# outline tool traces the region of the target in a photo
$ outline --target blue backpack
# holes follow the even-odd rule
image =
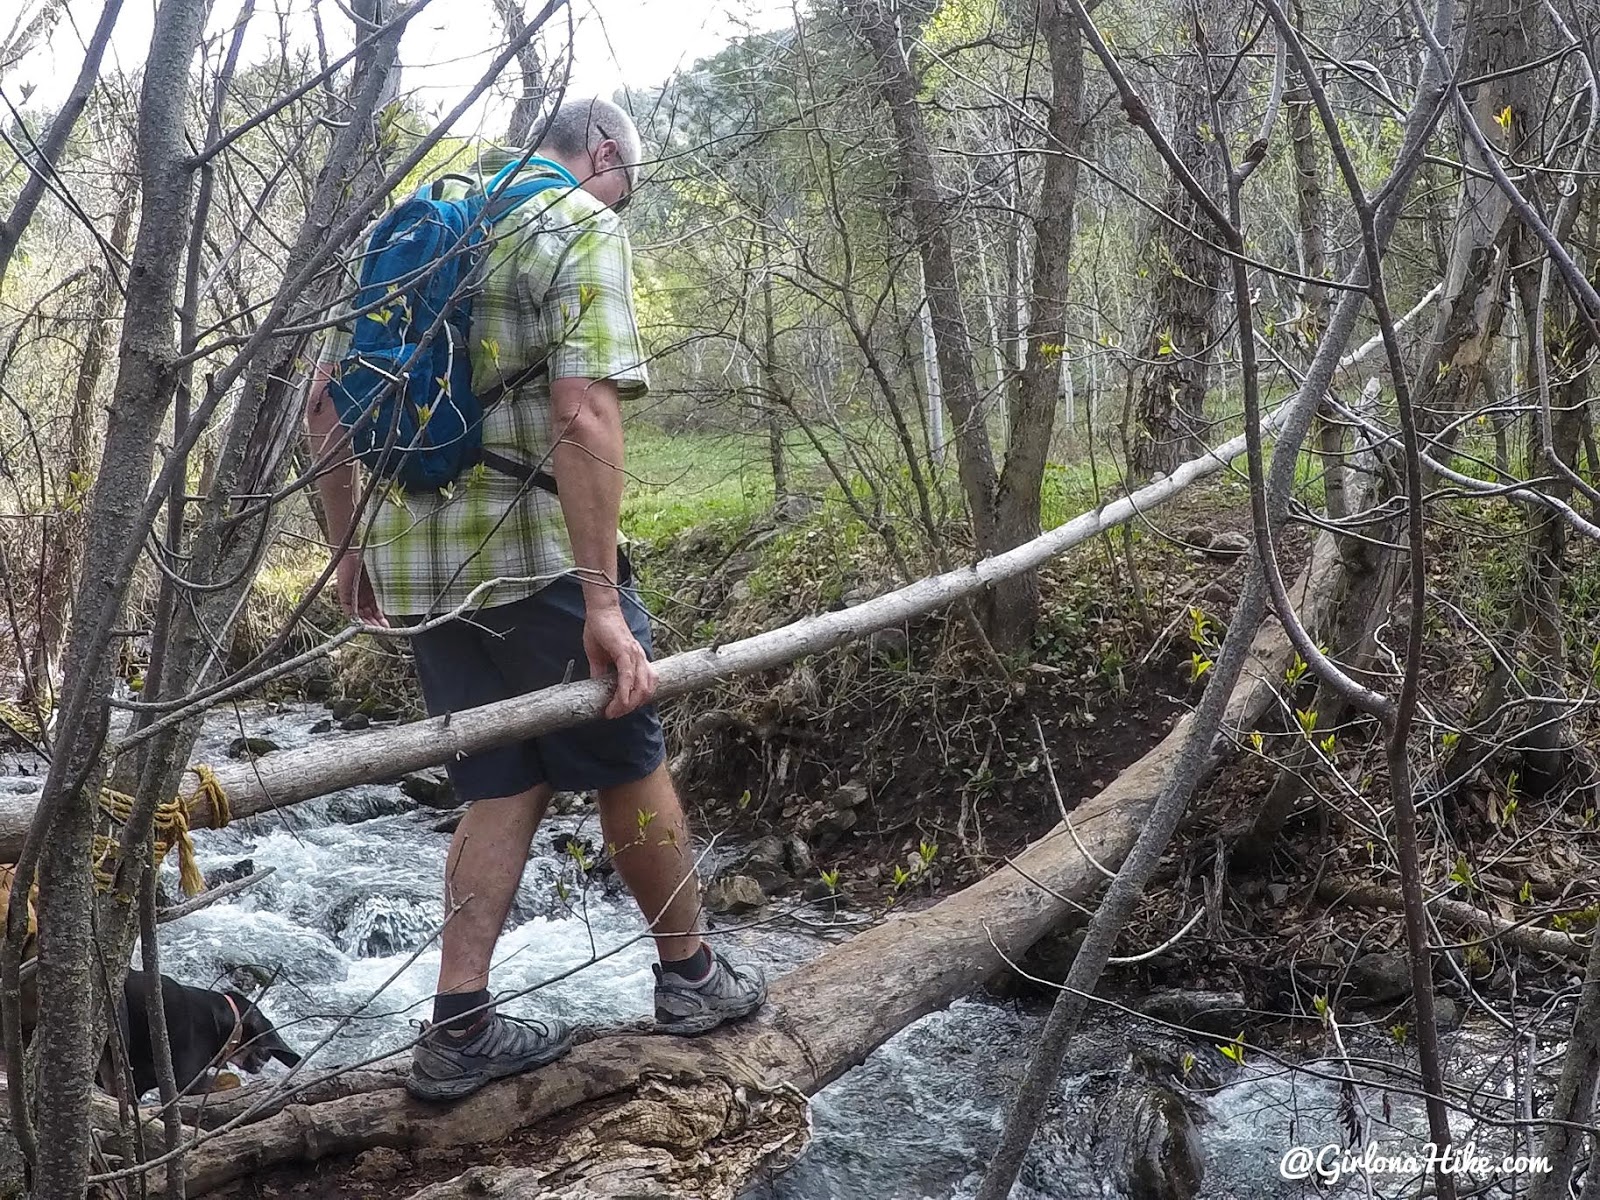
[[[351,430],[352,450],[369,470],[414,492],[439,490],[480,462],[554,492],[554,480],[544,472],[483,450],[481,425],[488,407],[544,368],[540,363],[479,396],[473,393],[471,355],[472,297],[487,238],[495,223],[534,196],[551,188],[579,186],[568,170],[550,160],[531,158],[508,163],[483,190],[456,200],[441,199],[444,179],[429,184],[384,216],[370,235],[361,263],[351,344],[328,386],[342,423]],[[539,178],[504,187],[508,178],[524,165],[546,170]]]

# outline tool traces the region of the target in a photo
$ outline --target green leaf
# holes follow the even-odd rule
[[[1245,1060],[1244,1034],[1241,1030],[1232,1041],[1217,1047],[1221,1054],[1237,1064],[1242,1065]]]

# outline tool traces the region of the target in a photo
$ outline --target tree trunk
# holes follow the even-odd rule
[[[506,137],[509,146],[528,149],[546,94],[543,66],[536,45],[530,40],[520,48],[517,54],[520,89],[509,123]],[[527,27],[521,0],[494,0],[494,7],[509,39],[519,38]]]
[[[1083,130],[1083,41],[1076,23],[1051,3],[1039,7],[1039,20],[1052,62],[1052,97],[1041,186],[1033,221],[1035,244],[1026,355],[1009,412],[1007,450],[996,496],[997,533],[1002,547],[1017,545],[1037,536],[1040,527],[1042,481],[1055,427],[1065,355],[1068,287],[1071,275],[1072,235],[1078,184],[1078,152]],[[1039,617],[1038,575],[1029,572],[997,586],[992,596],[991,638],[999,650],[1018,651],[1029,646]]]
[[[139,148],[142,212],[128,278],[119,370],[99,473],[91,489],[83,569],[68,637],[61,745],[53,761],[26,844],[17,859],[19,884],[26,888],[38,862],[40,944],[36,1043],[50,1052],[42,1058],[37,1100],[36,1195],[71,1200],[84,1194],[90,1147],[88,1102],[93,990],[89,986],[91,901],[89,851],[114,667],[109,647],[129,580],[114,569],[128,543],[141,541],[140,516],[149,483],[155,441],[172,394],[176,292],[192,189],[183,120],[190,86],[190,66],[208,5],[202,0],[166,0],[157,11],[140,103]],[[19,906],[12,906],[2,970],[7,992],[15,985],[22,946]],[[5,1003],[7,1051],[16,1047],[14,997]],[[13,1095],[14,1133],[26,1130],[21,1091]],[[10,1053],[8,1078],[22,1077]]]
[[[1328,219],[1324,183],[1326,158],[1317,140],[1321,135],[1309,85],[1297,76],[1298,81],[1285,95],[1293,154],[1300,270],[1309,279],[1321,280],[1329,276],[1325,231]],[[1345,431],[1343,426],[1325,406],[1318,414],[1316,440],[1322,463],[1325,511],[1336,521],[1348,515],[1349,506],[1346,500]],[[1329,288],[1303,282],[1299,289],[1301,308],[1298,330],[1309,360],[1327,328],[1332,305]],[[1297,30],[1304,31],[1305,4],[1295,2],[1290,13]]]
[[[1504,316],[1508,242],[1517,228],[1507,198],[1487,172],[1475,142],[1463,132],[1459,141],[1463,165],[1458,203],[1435,320],[1416,374],[1415,400],[1418,430],[1425,437],[1440,436],[1442,444],[1429,453],[1442,459],[1460,431],[1455,423],[1472,403]],[[1534,101],[1535,74],[1523,69],[1532,56],[1528,33],[1544,20],[1537,0],[1483,0],[1473,6],[1461,69],[1464,79],[1504,72],[1504,76],[1482,82],[1466,94],[1476,121],[1500,150],[1519,156],[1539,122],[1538,106]]]
[[[53,706],[58,657],[68,621],[71,590],[77,575],[77,551],[83,540],[83,499],[93,468],[97,421],[95,401],[104,367],[111,326],[121,294],[111,268],[103,265],[95,273],[95,293],[89,303],[87,330],[74,381],[66,456],[57,469],[57,503],[43,517],[36,637],[26,674],[24,702],[47,714]],[[130,180],[118,207],[108,243],[119,257],[126,252],[138,190]]]
[[[1224,256],[1188,231],[1206,225],[1194,199],[1178,180],[1171,177],[1151,239],[1154,250],[1147,264],[1151,283],[1151,320],[1144,351],[1145,366],[1136,401],[1137,430],[1130,449],[1130,472],[1136,480],[1170,472],[1174,465],[1202,453],[1206,439],[1205,397],[1218,329],[1216,317]],[[1210,80],[1221,77],[1222,70],[1206,71],[1205,47],[1224,44],[1224,34],[1238,15],[1232,0],[1198,0],[1189,29],[1194,51],[1182,60],[1175,85],[1176,102],[1169,142],[1190,173],[1213,195],[1223,195],[1222,162],[1212,146]],[[1214,67],[1226,67],[1228,60],[1221,59]]]
[[[979,400],[969,332],[959,288],[951,235],[956,206],[940,187],[913,79],[896,19],[880,0],[844,0],[877,67],[879,87],[891,119],[900,170],[899,186],[908,205],[924,275],[927,307],[934,338],[941,391],[952,418],[959,477],[967,500],[977,549],[983,556],[1003,549],[995,495],[998,480],[991,441]]]
[[[778,369],[773,269],[770,259],[770,248],[764,226],[760,234],[762,261],[762,359],[761,366],[762,386],[757,400],[763,411],[774,492],[774,509],[781,513],[789,511],[791,500],[791,488],[782,427],[777,406],[770,401],[773,394],[772,377]]]

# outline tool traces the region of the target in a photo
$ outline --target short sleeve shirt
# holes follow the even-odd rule
[[[549,471],[552,445],[551,379],[582,378],[615,382],[624,401],[637,398],[648,389],[648,376],[634,308],[631,245],[618,216],[583,189],[562,187],[538,193],[496,226],[473,310],[471,345],[474,390],[482,395],[542,362],[548,367],[490,406],[482,424],[485,450]],[[575,566],[560,503],[553,495],[503,471],[479,465],[435,495],[379,486],[359,534],[365,564],[382,610],[391,616],[419,616],[450,611],[470,601],[474,607],[511,603],[532,594]],[[349,328],[336,327],[322,350],[323,363],[337,362],[349,345]],[[463,196],[469,184],[451,179],[444,185],[443,198]],[[343,292],[354,295],[353,260]],[[539,171],[531,164],[516,179],[535,178]],[[498,165],[486,157],[482,165],[486,176]]]

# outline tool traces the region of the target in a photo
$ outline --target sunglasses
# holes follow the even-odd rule
[[[636,185],[632,167],[625,165],[621,167],[628,189],[626,193],[610,206],[614,213],[621,214],[627,207],[631,201]],[[612,140],[620,147],[621,143],[600,124],[595,121],[595,128],[602,136],[602,140]]]

